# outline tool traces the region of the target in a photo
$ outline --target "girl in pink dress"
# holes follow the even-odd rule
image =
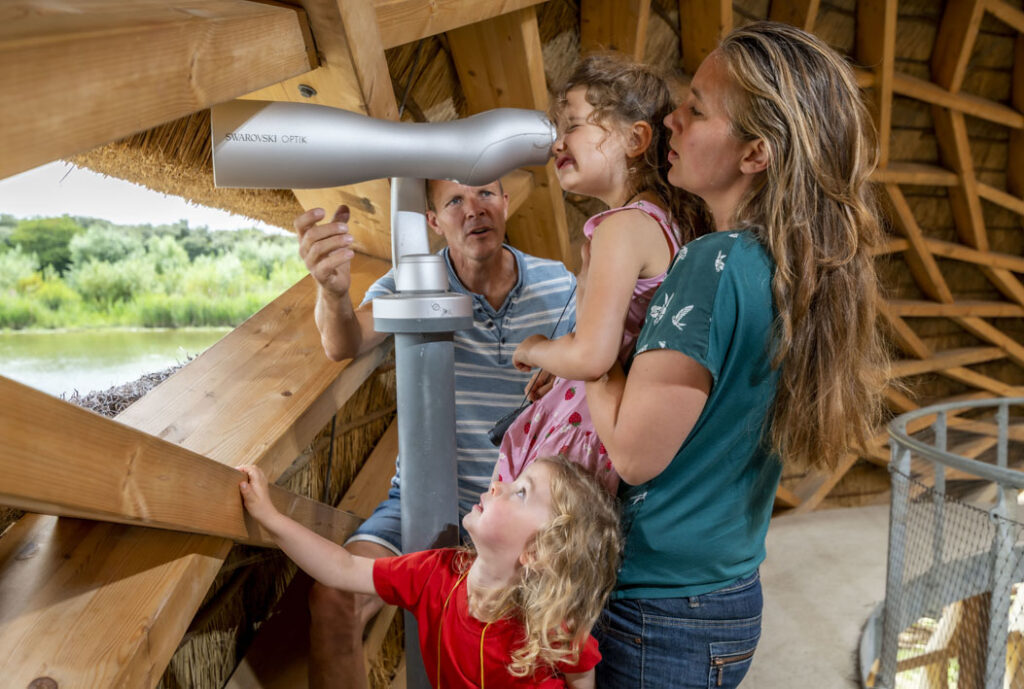
[[[503,438],[495,471],[497,481],[514,480],[537,457],[560,454],[593,472],[613,495],[619,482],[604,447],[594,431],[585,399],[583,381],[599,379],[617,361],[625,361],[641,328],[649,301],[662,281],[682,239],[690,241],[704,225],[689,197],[666,183],[668,149],[662,120],[675,108],[668,83],[650,68],[607,53],[584,58],[557,96],[553,114],[560,133],[554,147],[557,174],[563,190],[597,198],[611,209],[591,217],[584,226],[583,268],[580,278],[575,332],[554,340],[535,334],[521,343],[514,354],[515,365],[523,371],[538,367],[557,376],[552,388],[514,420]],[[680,237],[679,226],[688,229],[686,236]]]

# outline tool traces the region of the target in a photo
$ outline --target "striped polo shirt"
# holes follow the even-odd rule
[[[516,259],[518,280],[499,309],[495,310],[484,296],[471,292],[463,286],[452,265],[447,247],[440,252],[446,262],[451,290],[468,295],[472,299],[474,327],[454,333],[454,348],[457,460],[460,519],[478,502],[480,494],[488,488],[498,450],[490,442],[486,433],[497,420],[521,403],[530,374],[518,371],[512,364],[512,356],[520,341],[533,334],[558,337],[571,331],[575,324],[575,278],[561,262],[533,257],[505,244]],[[364,297],[363,305],[382,295],[394,294],[395,290],[394,276],[390,271],[372,285]],[[392,483],[399,486],[398,469]]]

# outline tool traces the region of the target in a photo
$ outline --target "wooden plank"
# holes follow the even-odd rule
[[[1004,349],[1008,357],[1020,366],[1024,366],[1024,346],[1007,335],[997,328],[980,318],[970,317],[956,317],[952,320],[979,338]]]
[[[36,677],[49,676],[62,686],[151,686],[155,685],[231,547],[230,540],[134,527],[33,515],[22,519],[0,539],[0,665],[10,686],[26,686]],[[323,355],[312,315],[312,279],[308,277],[120,415],[117,420],[166,439],[225,464],[245,462],[261,464],[273,480],[283,462],[271,456],[285,447],[278,440],[296,433],[292,424],[305,420],[306,444],[329,418],[329,412],[317,427],[308,410],[325,411],[317,400],[344,386],[339,378],[367,377],[388,350],[387,344],[348,364],[329,362]],[[211,366],[202,362],[208,357],[219,362]]]
[[[893,91],[898,94],[979,118],[1015,129],[1024,128],[1024,116],[1019,111],[996,102],[972,94],[951,92],[932,82],[903,73],[895,73],[893,79]]]
[[[895,184],[885,184],[885,190],[894,212],[893,217],[894,224],[911,243],[912,249],[905,254],[908,265],[917,283],[926,294],[933,299],[945,303],[950,303],[954,301],[952,294],[934,259],[927,248],[923,233],[918,225],[908,204],[900,189]]]
[[[794,25],[808,32],[813,32],[815,22],[820,6],[820,0],[772,0],[769,15],[770,20]]]
[[[547,0],[432,0],[428,3],[421,0],[372,0],[384,48],[387,49],[496,17],[513,11],[539,4]]]
[[[1019,32],[1024,32],[1024,13],[1018,8],[1013,7],[1003,0],[987,0],[986,10],[991,13],[997,18],[1014,29]]]
[[[858,60],[863,64],[874,67],[875,80],[872,92],[873,110],[879,142],[879,166],[884,168],[888,165],[892,125],[892,102],[894,78],[895,40],[897,17],[896,0],[861,0],[857,6],[856,45],[855,49]]]
[[[1024,215],[1024,200],[1016,195],[1005,192],[983,183],[979,182],[977,185],[979,195],[983,198],[1020,215]]]
[[[858,453],[848,453],[840,461],[835,470],[829,473],[819,472],[812,472],[802,479],[800,483],[793,492],[801,502],[789,513],[794,514],[803,514],[814,510],[856,462],[859,458]]]
[[[1010,134],[1006,169],[1007,175],[1006,186],[1009,193],[1014,195],[1018,198],[1024,197],[1024,131],[1014,129]],[[1014,42],[1014,58],[1010,97],[1012,106],[1019,111],[1024,111],[1024,35],[1018,33]]]
[[[498,107],[515,107],[547,110],[548,96],[543,66],[543,58],[535,10],[530,7],[479,23],[457,29],[447,33],[451,53],[470,112],[476,112]],[[529,168],[534,178],[535,188],[520,211],[508,222],[508,235],[511,243],[531,254],[563,261],[571,267],[576,259],[570,255],[567,223],[562,195],[552,161],[544,166]]]
[[[890,300],[889,304],[895,314],[904,317],[941,317],[964,316],[1010,318],[1017,318],[1024,317],[1024,307],[1006,302],[978,301],[974,300],[961,300],[952,304],[941,304],[933,302],[918,300]]]
[[[386,119],[397,119],[397,105],[384,53],[383,41],[374,6],[364,0],[300,0],[309,17],[310,25],[322,58],[322,65],[314,71],[246,95],[245,98],[321,104]],[[353,211],[348,225],[355,240],[354,249],[372,256],[389,260],[391,255],[390,220],[390,188],[388,180],[373,180],[357,184],[330,189],[292,190],[303,209],[322,207],[329,215],[338,205],[347,204]],[[300,86],[311,87],[316,93],[306,96]]]
[[[794,508],[800,504],[800,498],[792,491],[780,484],[777,488],[774,503],[774,508]]]
[[[952,242],[926,237],[924,241],[928,249],[935,255],[946,257],[983,266],[989,266],[1017,272],[1024,272],[1024,257],[1017,256],[989,251],[980,251]]]
[[[733,27],[733,9],[731,0],[679,0],[680,32],[683,70],[691,75],[695,73],[700,64],[717,46],[720,41]]]
[[[904,319],[894,314],[892,310],[886,302],[880,305],[880,315],[889,327],[890,333],[903,352],[921,359],[929,358],[932,353],[931,349],[926,345],[907,323]]]
[[[940,86],[953,93],[959,91],[965,77],[967,67],[985,10],[986,0],[950,0],[946,4],[932,53],[931,68],[932,80]]]
[[[300,579],[292,581],[272,617],[260,629],[252,645],[226,684],[225,689],[289,689],[307,684],[308,628],[307,598],[308,580],[304,582]],[[396,420],[389,427],[366,460],[355,479],[338,504],[338,508],[365,519],[387,495],[390,477],[394,474],[398,445]]]
[[[5,476],[0,492],[0,504],[34,512],[77,517],[205,534],[265,547],[276,547],[269,535],[244,513],[237,491],[241,472],[187,450],[0,376],[0,435],[5,439],[0,449],[0,475]],[[336,543],[349,535],[360,522],[355,517],[272,485],[271,498],[280,511]]]
[[[955,173],[940,167],[916,163],[890,162],[887,168],[877,168],[871,175],[872,181],[884,184],[899,184],[929,186],[954,186],[960,182]]]
[[[891,363],[891,370],[895,376],[902,377],[937,371],[945,369],[990,361],[1005,358],[1006,354],[1000,347],[973,347],[948,350],[922,360],[907,360],[895,361]]]
[[[944,370],[939,372],[942,376],[987,392],[995,396],[1011,397],[1020,396],[1024,391],[1024,387],[1011,385],[969,369],[959,367]]]
[[[630,56],[634,60],[643,62],[647,28],[650,12],[650,0],[582,0],[580,4],[580,35],[581,53],[597,50],[615,50]]]
[[[134,0],[119,2],[96,0],[56,3],[41,0],[23,0],[0,7],[0,90],[8,95],[0,105],[0,151],[0,178],[136,133],[308,70],[316,65],[301,12],[292,7],[235,0]]]

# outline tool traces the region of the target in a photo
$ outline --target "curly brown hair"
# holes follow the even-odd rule
[[[679,227],[682,236],[677,238],[684,243],[703,235],[713,226],[699,198],[668,183],[667,174],[671,166],[668,160],[670,133],[662,122],[675,109],[675,100],[667,79],[656,67],[633,61],[616,52],[595,52],[582,58],[566,81],[556,89],[550,114],[556,124],[563,120],[569,90],[581,86],[586,88],[586,100],[593,108],[592,121],[608,131],[612,127],[627,127],[636,122],[648,122],[652,131],[652,140],[643,154],[629,161],[631,195],[646,191],[655,193]]]

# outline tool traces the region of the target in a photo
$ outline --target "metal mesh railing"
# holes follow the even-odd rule
[[[1024,462],[1024,424],[1010,424],[1010,410],[1024,404],[1024,399],[1003,399],[935,406],[898,417],[890,426],[892,487],[887,584],[882,616],[877,631],[877,661],[865,685],[895,689],[1024,689],[1024,561],[1024,525],[1018,513],[1018,495],[1024,488],[1024,474],[1014,468]]]

